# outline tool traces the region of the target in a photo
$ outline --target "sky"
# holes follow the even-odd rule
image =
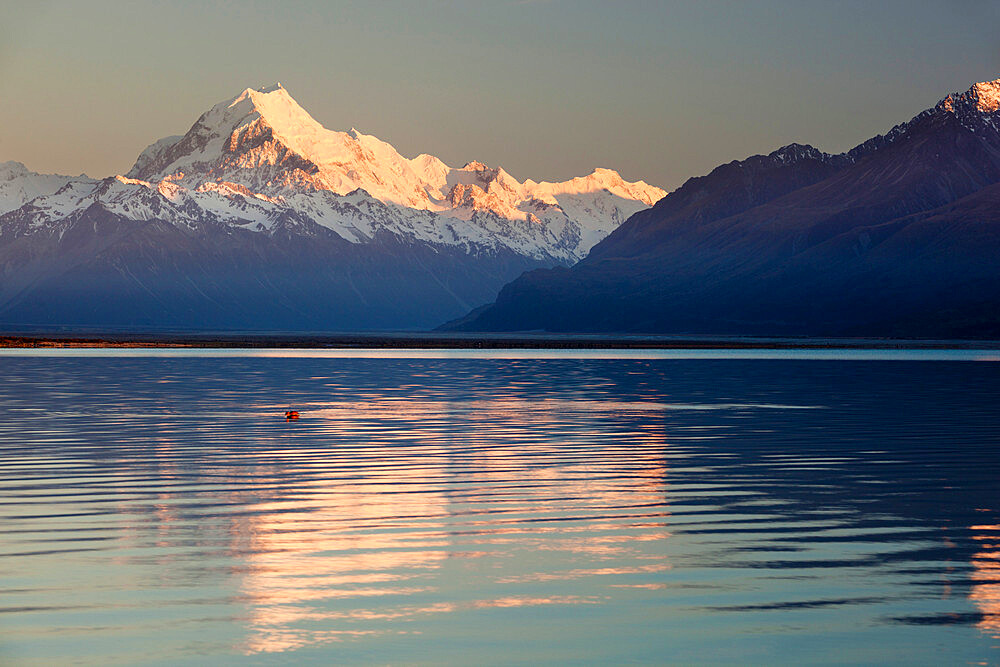
[[[800,141],[834,153],[845,150],[978,81],[1000,78],[1000,3],[975,0],[909,1],[599,2],[560,0],[361,2],[145,2],[0,0],[0,161],[16,160],[39,172],[104,176],[126,172],[144,147],[163,136],[184,133],[205,110],[245,89],[280,82],[317,121],[335,131],[354,128],[392,143],[405,157],[428,152],[457,167],[473,159],[505,169],[518,179],[563,180],[603,166],[668,189],[719,164]]]

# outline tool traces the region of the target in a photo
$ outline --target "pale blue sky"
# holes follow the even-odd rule
[[[17,159],[35,170],[101,176],[126,171],[143,147],[164,135],[184,133],[204,110],[246,88],[280,81],[316,119],[331,129],[357,128],[391,142],[407,157],[428,151],[457,167],[471,159],[502,166],[519,179],[564,179],[603,165],[669,189],[722,163],[798,140],[832,152],[846,149],[977,81],[1000,77],[1000,5],[994,2],[595,2],[547,0],[478,3],[453,1],[336,3],[320,2],[28,2],[0,0],[0,160]]]

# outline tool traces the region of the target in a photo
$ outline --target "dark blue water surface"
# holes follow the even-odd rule
[[[104,351],[96,356],[0,356],[0,664],[440,663],[998,663],[1000,653],[1000,362],[949,359],[948,354],[836,359],[671,358],[667,355],[503,355],[434,354],[273,356],[201,352],[149,357]],[[286,408],[300,411],[298,422],[281,418]]]

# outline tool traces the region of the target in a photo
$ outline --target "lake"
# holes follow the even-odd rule
[[[984,350],[433,351],[431,350],[5,350],[0,360],[0,664],[208,664],[787,663],[997,664],[1000,649],[1000,352]],[[300,420],[285,421],[284,410],[299,410]]]

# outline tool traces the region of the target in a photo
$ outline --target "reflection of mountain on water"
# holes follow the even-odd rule
[[[620,662],[623,647],[650,662],[668,653],[680,662],[736,662],[748,645],[769,656],[771,640],[793,647],[861,632],[872,638],[844,648],[843,661],[871,662],[888,650],[900,660],[977,661],[996,635],[999,441],[993,423],[1000,392],[994,364],[919,362],[369,359],[8,360],[0,390],[0,480],[3,490],[0,569],[25,573],[8,604],[63,610],[18,618],[34,634],[59,624],[57,642],[72,643],[99,621],[159,646],[161,656],[190,652],[194,617],[205,654],[269,653],[293,660],[336,656],[347,661],[407,662],[416,645],[441,662],[461,662],[449,649],[503,641],[523,663],[554,655],[566,660]],[[300,409],[302,419],[285,423],[283,410]],[[960,637],[943,656],[939,647],[945,637]]]
[[[251,504],[254,511],[234,518],[233,531],[240,552],[245,554],[245,566],[241,576],[241,588],[247,599],[249,636],[246,649],[249,653],[282,651],[365,632],[353,629],[314,631],[300,628],[319,619],[331,619],[323,604],[342,599],[354,599],[361,605],[366,597],[407,596],[428,589],[422,571],[437,567],[446,556],[447,536],[441,529],[441,517],[447,512],[447,500],[439,489],[402,470],[391,468],[360,470],[343,461],[322,462],[319,455],[302,462],[303,451],[288,457],[288,466],[310,478],[293,492],[274,499],[266,496]],[[264,451],[263,455],[280,462],[282,452]],[[364,618],[366,613],[358,608],[350,617]],[[387,462],[398,456],[382,449]],[[350,478],[336,480],[338,470]],[[433,469],[425,468],[422,472],[435,477]]]
[[[994,473],[998,442],[990,429],[992,400],[997,396],[990,368],[976,364],[929,365],[925,382],[914,387],[895,364],[859,363],[851,374],[833,362],[693,364],[647,364],[639,373],[608,362],[559,378],[557,361],[541,381],[533,383],[517,367],[474,374],[475,392],[463,399],[421,396],[462,380],[439,378],[407,388],[418,395],[409,400],[317,401],[309,412],[327,434],[367,434],[392,440],[393,448],[370,450],[371,442],[350,452],[359,462],[384,466],[386,486],[373,485],[370,492],[384,494],[398,477],[405,485],[408,465],[419,479],[441,483],[442,494],[430,501],[418,487],[411,499],[436,503],[437,516],[390,506],[380,520],[395,516],[435,520],[424,555],[458,549],[490,560],[512,545],[535,554],[551,551],[563,558],[584,554],[595,561],[584,566],[547,560],[542,568],[498,575],[495,583],[506,586],[608,579],[610,587],[669,585],[670,576],[627,584],[613,577],[669,572],[671,565],[664,552],[651,560],[635,561],[634,545],[644,539],[662,540],[670,534],[702,545],[698,561],[707,566],[778,572],[812,583],[795,587],[762,603],[715,605],[714,611],[782,611],[890,604],[894,593],[876,583],[903,573],[923,592],[943,586],[936,564],[951,562],[951,579],[931,614],[889,613],[885,618],[906,623],[959,622],[989,627],[990,554],[969,521],[984,507],[995,512],[991,485],[982,483]],[[412,591],[420,603],[367,609],[367,616],[421,614],[489,606],[489,600],[467,600],[442,607],[432,591]],[[597,527],[632,525],[643,520],[643,534],[602,535]],[[575,599],[567,591],[534,600]],[[963,386],[961,395],[941,386],[942,381]],[[406,450],[398,466],[392,462],[401,444]],[[561,520],[583,516],[586,527]],[[955,439],[955,421],[963,424],[960,439]],[[446,567],[443,555],[432,566]],[[673,484],[665,486],[669,466]],[[822,584],[840,578],[841,586]]]
[[[974,583],[968,596],[978,608],[981,616],[977,624],[983,631],[1000,640],[1000,524],[971,526],[975,539],[981,544],[982,550],[973,556],[972,563],[974,570],[970,575]]]
[[[551,595],[525,594],[517,584],[652,574],[670,569],[662,556],[648,555],[634,564],[635,543],[651,544],[670,536],[663,529],[623,535],[614,532],[633,523],[663,517],[665,465],[662,456],[662,433],[637,434],[627,447],[580,435],[574,447],[589,454],[574,453],[571,443],[549,440],[566,425],[567,411],[588,409],[587,401],[524,401],[510,395],[487,400],[340,401],[308,404],[304,411],[319,434],[352,440],[332,451],[322,448],[256,449],[251,456],[268,462],[247,472],[255,478],[298,478],[302,481],[276,495],[269,489],[230,499],[253,509],[232,517],[233,549],[245,562],[240,571],[240,589],[248,607],[246,653],[279,652],[387,631],[386,622],[403,622],[424,616],[487,609],[600,603],[597,597],[568,593]],[[441,580],[469,576],[461,562],[495,558],[510,548],[542,554],[542,570],[495,577],[495,596],[441,594]],[[617,474],[604,474],[589,460],[596,455],[601,461],[623,460]],[[581,560],[606,565],[586,568],[574,567]],[[565,569],[551,570],[552,562],[565,562]],[[642,405],[622,404],[620,409],[644,409]]]

